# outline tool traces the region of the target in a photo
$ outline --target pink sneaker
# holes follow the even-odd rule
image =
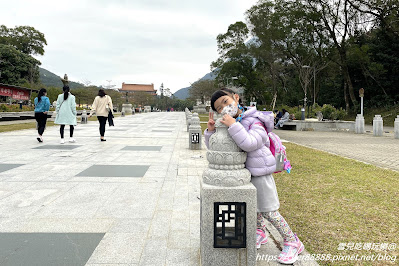
[[[292,264],[297,261],[298,257],[299,254],[303,252],[304,248],[303,244],[299,239],[295,233],[296,242],[284,242],[284,247],[281,253],[278,258],[278,262],[282,263],[283,264]]]
[[[256,248],[260,248],[261,246],[262,245],[267,243],[268,239],[264,231],[260,229],[257,229],[256,236]]]

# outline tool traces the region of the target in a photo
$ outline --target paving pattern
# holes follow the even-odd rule
[[[47,127],[44,136],[44,143],[38,143],[34,129],[0,133],[0,265],[24,265],[28,262],[39,265],[200,265],[200,179],[207,164],[205,144],[200,151],[190,151],[184,113],[145,113],[115,119],[115,126],[106,130],[106,142],[100,142],[98,121],[76,126],[75,137],[76,143],[59,144],[59,127]],[[270,227],[269,242],[259,250],[259,254],[278,256],[282,239]],[[274,262],[260,260],[256,265],[278,265]],[[67,126],[65,136],[69,135]]]

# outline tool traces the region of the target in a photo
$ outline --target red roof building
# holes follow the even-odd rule
[[[138,92],[146,92],[150,94],[155,96],[157,91],[154,88],[154,84],[130,84],[122,83],[122,88],[118,91],[123,92],[133,93]]]
[[[14,100],[29,100],[32,92],[38,92],[38,90],[27,88],[16,86],[8,84],[4,84],[0,83],[0,96],[10,97]]]

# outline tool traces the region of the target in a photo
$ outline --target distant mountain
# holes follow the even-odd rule
[[[63,84],[60,77],[57,75],[45,69],[41,68],[39,68],[40,78],[41,83],[46,86],[51,87],[55,87],[62,88],[63,86]],[[69,81],[69,85],[71,89],[80,88],[84,87],[84,85],[80,83],[71,81]]]
[[[174,93],[174,96],[180,99],[184,100],[189,97],[189,91],[190,87],[186,87],[179,90]],[[210,72],[208,73],[200,79],[198,80],[214,80],[216,78],[216,74],[214,72]]]

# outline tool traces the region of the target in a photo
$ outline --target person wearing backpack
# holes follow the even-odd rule
[[[214,111],[223,115],[221,122],[228,127],[228,131],[232,138],[241,149],[247,152],[247,160],[244,166],[251,172],[251,182],[256,187],[257,193],[257,248],[267,242],[266,229],[264,218],[268,220],[278,231],[284,239],[284,247],[281,253],[278,257],[279,262],[285,264],[292,264],[298,259],[298,255],[304,250],[304,246],[295,233],[293,233],[288,224],[283,217],[278,211],[280,204],[274,179],[272,174],[276,171],[276,159],[270,149],[271,145],[268,132],[272,132],[274,125],[274,117],[272,113],[267,114],[257,111],[255,106],[246,110],[239,104],[239,95],[228,89],[215,91],[211,98],[211,106]],[[215,122],[213,119],[213,113],[210,113],[207,128],[204,133],[206,146],[209,147],[209,138],[215,131]]]

